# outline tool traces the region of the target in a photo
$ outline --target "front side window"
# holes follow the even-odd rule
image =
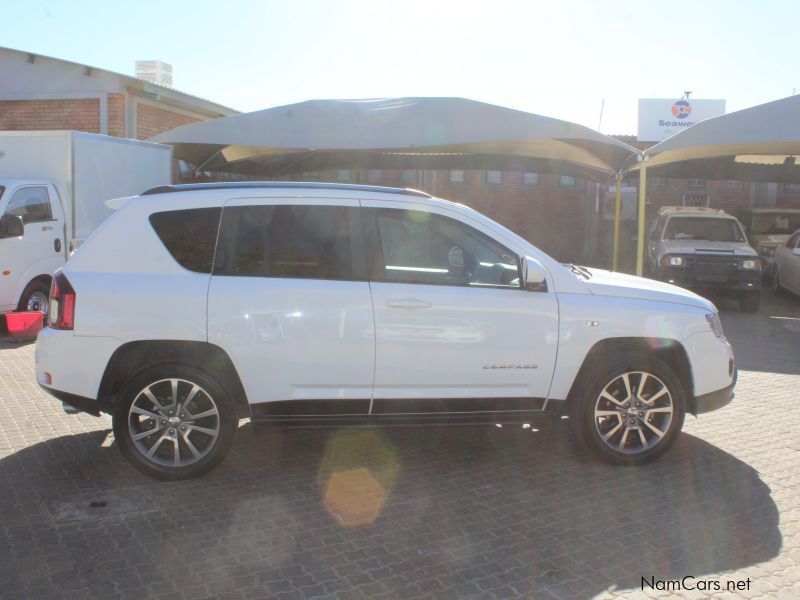
[[[176,261],[185,268],[191,271],[203,273],[211,273],[212,264],[221,211],[221,207],[213,207],[159,212],[151,214],[149,219],[152,226],[161,241]]]
[[[213,273],[217,275],[348,280],[362,280],[367,279],[358,207],[299,205],[254,205],[228,207],[224,209]]]
[[[5,212],[21,217],[25,225],[32,223],[50,221],[53,219],[49,196],[46,186],[31,186],[19,189],[13,193]]]
[[[373,243],[374,250],[373,279],[380,281],[478,287],[486,286],[514,288],[520,288],[519,261],[515,254],[476,229],[450,218],[426,212],[395,209],[366,209],[370,213],[368,222],[373,223],[375,239]]]
[[[724,242],[741,242],[745,241],[737,220],[727,218],[689,217],[672,217],[667,223],[664,234],[664,239],[671,240],[700,240]]]

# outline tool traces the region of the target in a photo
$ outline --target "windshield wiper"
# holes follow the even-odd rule
[[[592,276],[590,271],[584,267],[580,267],[570,263],[562,263],[567,268],[574,274],[580,277],[589,280]]]

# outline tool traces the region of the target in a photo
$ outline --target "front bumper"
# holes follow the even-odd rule
[[[692,412],[696,415],[713,411],[722,408],[731,402],[734,396],[734,390],[738,376],[738,369],[734,369],[733,380],[730,385],[725,388],[706,394],[694,398],[694,409]]]
[[[660,268],[657,274],[658,279],[693,291],[719,294],[748,292],[761,290],[762,285],[762,271],[754,271],[732,270],[723,272],[709,273],[697,272],[687,268],[675,267],[677,268]]]

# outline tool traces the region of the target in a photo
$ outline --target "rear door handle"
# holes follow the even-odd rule
[[[392,308],[417,309],[429,308],[433,305],[429,302],[413,298],[407,298],[403,299],[393,299],[386,302],[387,307]]]

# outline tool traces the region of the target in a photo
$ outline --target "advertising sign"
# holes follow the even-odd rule
[[[639,99],[638,114],[638,126],[637,141],[652,142],[659,142],[683,130],[696,123],[725,113],[725,99]]]

